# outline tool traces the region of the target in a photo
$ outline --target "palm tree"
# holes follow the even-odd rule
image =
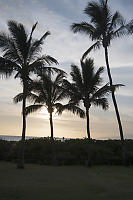
[[[26,113],[27,115],[31,113],[41,109],[44,107],[46,108],[49,114],[50,125],[51,133],[52,154],[52,161],[53,165],[57,165],[57,161],[56,157],[54,141],[53,124],[53,114],[55,110],[57,114],[61,114],[64,110],[68,110],[73,112],[73,113],[78,115],[83,118],[85,115],[84,111],[77,106],[76,107],[73,103],[64,105],[60,103],[63,100],[68,97],[68,91],[63,88],[63,84],[65,76],[65,75],[66,74],[61,71],[56,75],[52,75],[51,71],[45,71],[45,73],[43,69],[43,72],[39,73],[39,75],[40,79],[31,83],[31,87],[27,96],[28,100],[30,101],[34,103],[34,104],[27,107],[26,108]],[[23,97],[23,93],[19,93],[14,99],[15,103],[22,101]]]
[[[0,73],[7,76],[11,76],[11,75],[15,74],[14,78],[20,78],[22,85],[23,89],[22,110],[23,120],[22,135],[20,151],[20,159],[18,164],[18,168],[24,168],[24,146],[26,127],[26,115],[25,111],[27,94],[28,94],[29,87],[32,81],[30,77],[31,73],[37,73],[37,71],[46,66],[46,64],[56,63],[57,64],[56,60],[50,56],[46,55],[42,55],[40,54],[42,49],[41,48],[44,42],[45,38],[49,35],[50,35],[50,32],[46,32],[40,39],[33,39],[33,33],[37,25],[37,23],[33,26],[30,35],[26,30],[22,23],[18,23],[15,21],[8,21],[8,24],[9,34],[4,33],[0,33],[0,46],[2,53],[3,51],[3,55],[4,56],[0,57]]]
[[[91,105],[103,107],[102,108],[102,109],[107,110],[109,105],[108,104],[107,98],[104,97],[109,94],[112,90],[114,91],[116,87],[123,86],[120,84],[110,86],[107,84],[100,88],[99,87],[102,83],[103,81],[101,77],[102,72],[103,74],[104,69],[105,68],[101,67],[95,72],[94,63],[93,59],[89,58],[91,59],[87,59],[84,61],[81,60],[81,72],[77,65],[72,64],[71,67],[71,72],[70,74],[72,78],[73,83],[71,83],[67,81],[65,81],[65,87],[68,88],[70,97],[71,98],[69,102],[70,103],[80,104],[82,102],[85,109],[87,121],[87,133],[88,139],[91,139],[90,133],[89,122],[89,112]]]
[[[92,1],[88,3],[88,4],[84,11],[87,16],[89,17],[90,21],[89,23],[85,22],[77,23],[72,24],[71,28],[74,33],[80,32],[88,35],[92,41],[96,42],[83,54],[82,59],[83,60],[88,54],[92,49],[94,49],[100,48],[101,44],[102,45],[105,51],[105,57],[110,86],[114,85],[113,84],[112,78],[110,70],[108,55],[108,47],[110,46],[111,40],[121,37],[126,34],[127,34],[127,27],[128,27],[130,23],[126,25],[125,21],[119,12],[117,10],[113,15],[108,5],[108,0],[99,0],[99,2]],[[116,100],[115,95],[113,90],[112,93],[112,98],[115,110],[119,128],[120,136],[122,142],[123,154],[123,162],[126,166],[127,163],[126,158],[126,154],[124,141],[124,137],[120,116],[119,111]]]
[[[87,132],[88,140],[90,141],[91,138],[89,120],[89,115],[90,107],[93,105],[102,107],[102,109],[107,110],[109,105],[108,104],[108,100],[104,97],[108,94],[113,90],[114,91],[116,87],[123,86],[119,84],[110,86],[107,84],[100,88],[99,87],[102,83],[103,81],[101,77],[102,72],[103,74],[104,69],[105,68],[101,67],[95,72],[94,63],[93,59],[87,59],[84,61],[81,60],[81,72],[77,65],[71,65],[71,75],[73,83],[71,83],[67,81],[65,82],[66,88],[68,88],[71,98],[70,103],[74,103],[79,105],[79,104],[83,103],[84,108],[85,106],[85,110],[87,121]],[[91,160],[90,153],[89,151],[88,154],[88,165],[91,165]],[[90,147],[89,150],[90,151]]]
[[[54,139],[53,128],[53,113],[55,112],[58,114],[62,114],[63,111],[66,110],[72,111],[75,114],[80,115],[78,116],[83,117],[85,116],[84,111],[76,106],[72,103],[63,105],[61,102],[63,100],[67,98],[68,98],[69,95],[67,90],[63,87],[66,75],[63,71],[58,72],[56,75],[51,73],[51,71],[45,71],[45,73],[43,69],[44,74],[42,72],[38,75],[40,79],[38,80],[33,81],[31,85],[31,92],[28,93],[27,98],[29,101],[34,103],[34,104],[27,107],[26,108],[26,113],[27,115],[31,113],[35,112],[43,108],[44,107],[46,108],[49,114],[50,125],[51,133],[51,139]],[[23,95],[23,93],[21,93],[14,97],[14,102],[17,103],[21,101],[22,101]]]

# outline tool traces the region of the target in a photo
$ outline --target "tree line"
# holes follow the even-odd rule
[[[51,139],[52,144],[53,162],[56,162],[56,157],[54,141],[53,120],[53,112],[56,111],[60,115],[65,109],[77,115],[82,118],[86,117],[87,125],[88,149],[88,161],[87,165],[91,167],[91,158],[92,152],[90,143],[91,139],[89,120],[89,110],[92,105],[101,107],[102,109],[107,110],[109,105],[107,95],[111,93],[119,129],[122,148],[122,156],[123,164],[127,165],[127,159],[123,129],[119,111],[115,95],[115,89],[124,85],[120,84],[113,84],[112,76],[111,74],[108,55],[109,53],[108,49],[113,39],[121,37],[133,33],[133,20],[127,23],[118,11],[112,13],[107,0],[99,0],[99,2],[93,1],[89,2],[84,11],[84,12],[88,17],[88,22],[74,23],[71,26],[71,30],[75,33],[83,33],[87,35],[91,41],[95,43],[90,47],[87,50],[82,56],[80,60],[80,68],[74,64],[71,65],[71,81],[68,81],[66,72],[56,67],[52,67],[53,64],[58,64],[57,60],[49,55],[42,55],[41,53],[43,44],[46,38],[50,35],[49,31],[45,32],[39,39],[34,39],[33,35],[38,23],[33,25],[30,33],[28,33],[24,25],[12,20],[8,21],[8,27],[9,33],[1,32],[0,35],[0,48],[2,52],[2,56],[0,58],[0,73],[2,77],[8,77],[13,76],[20,79],[22,86],[22,92],[14,97],[14,102],[17,103],[22,101],[22,137],[19,152],[18,168],[24,168],[24,152],[26,128],[26,119],[27,115],[40,109],[44,106],[46,107],[50,117]],[[109,82],[104,85],[101,76],[105,68],[101,67],[96,71],[95,69],[94,60],[88,57],[87,57],[91,51],[102,48],[103,47],[105,51],[105,60]],[[62,103],[63,99],[67,99],[67,104]],[[27,107],[27,99],[32,104]],[[36,75],[36,79],[32,79],[32,74]]]

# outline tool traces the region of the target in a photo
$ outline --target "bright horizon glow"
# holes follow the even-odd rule
[[[39,112],[37,114],[38,117],[44,119],[49,119],[49,114],[46,107],[44,105]],[[53,119],[58,119],[58,116],[55,109],[52,115]]]

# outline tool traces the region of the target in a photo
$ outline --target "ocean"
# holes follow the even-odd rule
[[[20,141],[21,140],[21,136],[12,136],[4,135],[0,135],[0,139],[2,140],[11,141]],[[30,136],[26,136],[26,140],[30,139],[34,139],[32,138],[37,139],[42,138],[44,137],[38,137]],[[71,138],[54,138],[57,140],[61,140],[61,141],[65,140],[69,140]]]
[[[0,139],[8,141],[20,141],[21,140],[21,136],[12,136],[4,135],[0,135]],[[30,136],[32,137],[26,136],[27,141],[29,139],[38,138],[40,137],[34,137]]]

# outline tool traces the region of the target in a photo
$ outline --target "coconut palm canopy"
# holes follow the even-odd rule
[[[110,8],[108,4],[108,0],[99,0],[98,2],[96,1],[90,1],[87,6],[84,10],[84,13],[88,16],[88,20],[89,22],[82,21],[81,23],[73,23],[71,26],[72,31],[75,33],[79,32],[84,33],[88,35],[92,41],[96,41],[83,55],[82,59],[84,59],[92,49],[100,48],[100,47],[102,44],[104,48],[110,46],[111,41],[122,36],[127,34],[128,32],[127,27],[128,29],[129,25],[133,23],[132,20],[128,23],[127,24],[125,20],[122,16],[119,12],[119,11],[112,13]]]
[[[3,53],[2,57],[0,57],[0,73],[4,75],[10,75],[15,72],[17,72],[15,76],[15,79],[19,77],[22,81],[26,77],[29,79],[27,76],[29,76],[31,72],[37,72],[38,69],[42,67],[46,66],[46,64],[56,63],[57,65],[57,61],[55,59],[48,55],[41,55],[42,46],[46,37],[51,34],[49,33],[51,32],[46,31],[40,39],[33,39],[33,32],[34,32],[37,25],[37,23],[33,25],[32,29],[29,35],[22,23],[18,23],[15,21],[8,21],[8,23],[9,35],[4,32],[0,33],[0,46],[1,50]]]

